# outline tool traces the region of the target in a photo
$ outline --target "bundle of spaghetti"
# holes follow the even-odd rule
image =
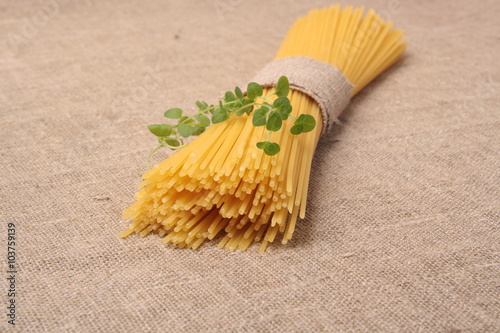
[[[314,151],[322,133],[323,126],[319,120],[313,131],[299,135],[292,135],[289,130],[293,123],[284,121],[282,131],[272,133],[270,140],[279,143],[281,150],[277,155],[269,156],[255,146],[266,134],[265,126],[253,127],[251,116],[232,116],[228,120],[211,126],[197,138],[143,175],[143,181],[135,197],[136,202],[125,211],[123,217],[132,219],[128,229],[121,233],[122,238],[134,233],[144,236],[154,232],[163,237],[163,241],[182,247],[197,249],[204,241],[220,237],[219,248],[246,250],[253,242],[261,242],[260,251],[265,251],[267,246],[280,234],[283,245],[291,239],[298,219],[305,217],[309,178]],[[392,23],[383,21],[372,9],[363,17],[364,8],[341,7],[337,5],[325,9],[313,10],[306,16],[297,20],[291,27],[274,59],[298,56],[314,58],[337,68],[352,83],[352,97],[401,57],[405,47],[403,43],[403,32],[392,28]],[[292,89],[288,97],[293,108],[292,115],[308,114],[318,119],[323,118],[319,105],[312,98],[300,91]],[[272,93],[273,87],[265,88],[264,95]]]

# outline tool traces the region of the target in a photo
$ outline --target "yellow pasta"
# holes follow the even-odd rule
[[[132,220],[128,229],[121,233],[121,238],[137,232],[142,237],[154,232],[163,237],[164,242],[195,249],[205,241],[220,237],[219,248],[246,250],[253,242],[261,242],[260,251],[265,251],[266,247],[280,237],[283,244],[291,240],[298,218],[305,218],[308,187],[312,158],[322,131],[322,124],[319,120],[313,131],[299,135],[290,134],[291,121],[284,122],[282,130],[271,134],[271,141],[279,143],[281,150],[277,155],[269,156],[255,146],[265,135],[265,126],[254,127],[250,116],[243,115],[212,126],[189,144],[144,174],[141,188],[135,196],[136,202],[125,211],[123,217]],[[276,55],[275,59],[293,56],[307,56],[326,62],[338,68],[353,85],[352,96],[358,92],[371,81],[400,58],[405,48],[402,31],[392,29],[392,23],[384,22],[372,9],[362,18],[363,8],[347,7],[343,9],[339,5],[319,10],[313,10],[306,16],[297,20],[290,29]],[[289,97],[293,108],[292,115],[308,114],[320,120],[322,115],[316,102],[302,92],[291,90]],[[272,93],[273,87],[264,90],[264,96]]]

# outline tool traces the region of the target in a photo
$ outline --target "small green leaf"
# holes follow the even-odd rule
[[[168,110],[164,113],[164,117],[172,119],[179,119],[182,115],[182,109],[178,108],[173,108]]]
[[[268,109],[266,108],[259,108],[253,112],[252,124],[255,126],[261,126],[266,125],[266,115],[268,111]]]
[[[275,142],[268,144],[264,149],[264,151],[267,155],[272,156],[276,155],[280,151],[280,147],[278,143],[273,143]]]
[[[288,95],[289,91],[289,82],[286,76],[281,76],[278,81],[276,87],[276,95],[280,97],[283,97]]]
[[[238,103],[237,104],[237,108],[235,109],[239,109],[235,114],[238,116],[240,116],[244,114],[245,113],[250,114],[254,107],[251,101],[245,98],[244,98]]]
[[[291,112],[292,111],[292,107],[288,98],[286,97],[278,97],[273,103],[273,107],[277,109],[279,112],[281,116],[282,120],[286,120]]]
[[[218,109],[218,110],[217,114],[215,111],[212,117],[212,123],[215,124],[222,122],[228,119],[229,119],[229,113],[228,115],[227,111],[222,111]]]
[[[223,107],[222,102],[219,102],[219,107],[214,110],[212,117],[212,123],[214,124],[222,122],[228,119],[229,119],[229,114],[225,108]]]
[[[243,109],[246,114],[249,115],[252,111],[254,107],[253,105],[248,105],[247,107]]]
[[[251,111],[253,110],[254,106],[252,101],[245,97],[245,98],[241,100],[242,104],[242,106],[247,106],[247,107],[243,109],[245,113],[250,114]]]
[[[180,123],[177,128],[179,133],[181,136],[186,138],[192,135],[194,130],[194,127],[188,124],[182,123]]]
[[[203,111],[207,109],[208,108],[208,104],[206,102],[200,101],[196,101],[196,106],[200,109],[198,110]]]
[[[262,96],[263,91],[262,86],[255,82],[250,82],[247,87],[247,95],[248,99],[252,101],[255,100],[256,97]]]
[[[315,118],[311,115],[301,114],[297,119],[294,124],[295,125],[302,125],[303,127],[303,132],[309,132],[313,130],[315,128],[316,122]]]
[[[289,116],[292,111],[292,107],[290,104],[279,109],[279,111],[281,115],[283,120],[286,120]]]
[[[290,105],[290,102],[288,98],[283,96],[278,98],[273,102],[273,106],[278,109],[283,107],[287,105]]]
[[[167,137],[165,138],[161,138],[160,141],[161,144],[165,144],[169,146],[170,147],[177,147],[181,145],[181,143],[178,139]]]
[[[204,115],[202,114],[196,114],[194,117],[200,124],[206,126],[210,125],[210,119]]]
[[[172,132],[172,126],[167,124],[152,124],[154,125],[149,125],[148,128],[153,134],[159,137],[165,137],[169,136]]]
[[[199,135],[205,131],[206,127],[201,125],[194,125],[193,127],[193,131],[192,135],[194,136],[198,136]]]
[[[235,112],[237,110],[242,106],[241,101],[236,101],[236,100],[232,102],[225,105],[224,106],[224,107],[230,114]]]
[[[242,91],[239,87],[235,87],[235,94],[238,99],[243,99],[244,97]]]
[[[265,141],[261,142],[257,142],[256,144],[257,148],[262,149],[264,149],[269,142],[268,141]]]
[[[266,127],[267,130],[272,131],[277,131],[281,129],[282,125],[282,119],[280,113],[277,111],[272,111],[269,116],[267,120]]]
[[[262,149],[263,149],[265,154],[270,156],[274,156],[275,155],[280,151],[280,147],[279,144],[272,142],[266,141],[262,141],[264,142],[257,142],[256,144],[257,148]]]
[[[229,91],[228,90],[225,94],[224,98],[225,102],[232,102],[236,100],[235,94],[233,92]]]
[[[301,134],[303,131],[303,126],[299,124],[300,125],[293,125],[290,130],[291,133],[295,135]]]

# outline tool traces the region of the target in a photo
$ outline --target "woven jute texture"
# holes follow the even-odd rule
[[[289,82],[290,88],[301,91],[311,97],[319,104],[322,116],[322,136],[328,133],[339,116],[349,103],[353,86],[341,71],[327,63],[308,57],[299,57],[295,56],[274,60],[266,65],[253,77],[253,81],[257,82],[265,87],[271,87],[276,86],[278,80],[282,75],[286,76]]]
[[[332,132],[319,143],[312,168],[307,217],[298,223],[293,239],[286,245],[274,244],[262,255],[255,244],[248,251],[230,253],[209,242],[196,251],[176,248],[161,243],[159,236],[117,238],[129,223],[120,219],[123,210],[134,202],[133,196],[145,167],[145,158],[156,142],[145,126],[164,122],[163,110],[178,106],[194,113],[194,100],[212,101],[239,82],[247,82],[273,57],[291,23],[310,9],[331,5],[330,1],[124,1],[70,0],[0,1],[0,122],[0,332],[46,332],[499,332],[500,323],[499,204],[500,146],[500,71],[498,65],[500,27],[497,20],[499,1],[364,1],[363,5],[373,8],[405,30],[410,46],[404,59],[354,97]],[[16,327],[7,324],[7,223],[14,223],[16,231]],[[157,162],[171,153],[163,151],[154,156]],[[345,4],[360,5],[356,0]]]

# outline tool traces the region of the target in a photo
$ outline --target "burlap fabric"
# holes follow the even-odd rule
[[[329,64],[313,58],[305,57],[292,56],[275,60],[267,64],[253,77],[252,81],[257,82],[265,87],[275,87],[280,76],[285,75],[289,82],[290,88],[303,92],[314,99],[320,107],[322,118],[322,136],[326,135],[331,129],[338,117],[347,106],[349,104],[353,86],[340,70]]]
[[[405,60],[378,79],[353,99],[331,136],[321,140],[313,163],[307,219],[299,222],[293,239],[287,246],[272,245],[265,254],[257,254],[257,245],[244,252],[229,253],[208,242],[197,251],[165,247],[157,236],[116,238],[129,223],[120,219],[121,212],[132,203],[148,151],[156,144],[145,125],[163,121],[162,111],[175,105],[189,109],[196,99],[211,101],[237,82],[246,82],[272,58],[291,23],[311,8],[329,5],[329,1],[78,1],[41,0],[37,1],[2,1],[0,13],[0,111],[1,283],[0,331],[47,332],[498,332],[500,324],[499,205],[499,45],[498,1],[422,1],[416,2],[364,1],[405,30],[411,46]],[[16,327],[7,324],[7,223],[16,224],[16,292]],[[166,151],[157,154],[157,160],[168,155]]]

